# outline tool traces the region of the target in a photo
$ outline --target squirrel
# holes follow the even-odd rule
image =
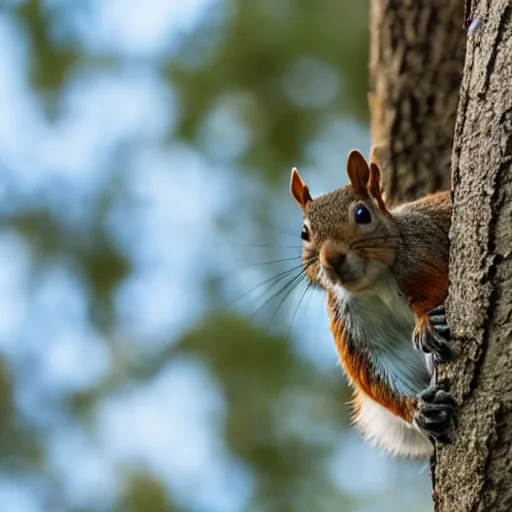
[[[439,192],[388,210],[383,195],[380,170],[372,155],[369,165],[361,153],[354,149],[347,158],[349,185],[313,199],[295,167],[291,176],[291,194],[303,211],[302,246],[302,266],[310,283],[326,292],[330,328],[341,365],[353,390],[353,422],[364,438],[394,456],[427,457],[433,453],[435,442],[450,443],[448,432],[455,415],[456,401],[448,392],[436,383],[434,363],[449,360],[454,356],[449,344],[450,332],[447,325],[444,304],[448,290],[449,229],[452,209],[450,191]]]

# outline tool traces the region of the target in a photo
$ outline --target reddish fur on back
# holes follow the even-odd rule
[[[444,303],[448,292],[448,272],[447,263],[440,259],[432,260],[427,264],[421,265],[417,272],[407,281],[401,284],[403,291],[408,298],[411,307],[419,319],[422,318],[432,309]]]
[[[438,247],[446,253],[445,257],[436,257],[428,250],[428,259],[415,262],[416,266],[415,271],[406,278],[401,280],[399,284],[402,291],[408,299],[411,307],[418,318],[418,327],[427,319],[426,315],[432,309],[444,303],[448,293],[448,272],[447,247]],[[451,198],[449,190],[430,195],[406,205],[407,211],[420,213],[426,216],[444,232],[447,240],[451,217]]]

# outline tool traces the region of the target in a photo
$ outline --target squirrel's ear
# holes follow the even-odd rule
[[[304,209],[306,204],[312,200],[308,187],[302,180],[296,168],[293,168],[292,170],[290,187],[291,193],[294,198],[299,205]]]
[[[369,167],[363,155],[358,150],[352,150],[348,155],[346,167],[347,167],[347,172],[351,185],[355,191],[357,193],[368,196],[368,183],[370,175]]]
[[[369,174],[368,191],[371,196],[377,200],[380,210],[386,215],[390,215],[382,196],[381,177],[381,173],[379,167],[375,161],[371,161],[369,168]]]
[[[378,156],[380,152],[380,147],[374,144],[375,145],[372,145],[370,152],[370,162],[376,163],[378,165],[379,160]]]

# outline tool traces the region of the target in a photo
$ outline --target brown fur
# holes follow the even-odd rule
[[[303,209],[305,218],[309,220],[311,228],[312,245],[304,245],[303,256],[304,263],[314,262],[306,268],[306,272],[311,281],[315,282],[320,264],[318,260],[319,249],[327,243],[334,243],[340,252],[345,252],[349,250],[360,256],[361,260],[377,262],[387,266],[392,266],[395,260],[399,244],[399,231],[396,224],[387,211],[382,211],[377,200],[366,195],[359,194],[349,185],[319,197],[305,205]],[[365,237],[361,236],[360,227],[355,224],[353,217],[354,210],[358,204],[364,204],[371,214],[374,221],[371,235]]]
[[[319,256],[323,247],[332,247],[343,253],[349,251],[358,258],[362,276],[360,284],[363,288],[353,288],[356,293],[372,284],[372,276],[365,280],[364,271],[369,272],[370,265],[386,268],[396,280],[397,287],[406,298],[417,319],[416,331],[430,328],[427,312],[445,301],[448,290],[448,234],[451,218],[451,203],[450,192],[441,192],[397,207],[389,212],[383,199],[378,165],[373,161],[369,166],[359,152],[353,150],[348,157],[346,170],[351,184],[310,201],[309,191],[298,175],[292,175],[292,193],[303,209],[304,215],[311,225],[311,243],[304,245],[303,258],[306,272],[311,282],[318,284],[317,277],[320,266]],[[375,373],[368,357],[352,343],[350,335],[337,308],[335,298],[328,293],[328,309],[331,329],[340,361],[356,391],[355,404],[356,410],[358,392],[367,396],[410,423],[416,406],[416,397],[398,395]],[[353,214],[355,207],[361,203],[365,204],[372,216],[371,226],[367,228],[355,224]]]
[[[425,317],[432,308],[444,303],[448,292],[448,271],[449,241],[448,236],[451,217],[451,200],[449,190],[427,196],[419,200],[399,206],[393,212],[394,217],[400,225],[404,240],[404,251],[399,252],[397,259],[396,270],[397,281],[400,288],[408,299],[411,307],[418,317],[420,322],[426,321]]]

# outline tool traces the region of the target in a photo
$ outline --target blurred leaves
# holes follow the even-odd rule
[[[317,499],[310,494],[324,479],[322,468],[325,464],[345,422],[346,409],[338,406],[349,398],[341,382],[340,374],[335,369],[321,380],[310,362],[297,357],[286,337],[272,336],[239,317],[218,316],[208,319],[184,337],[175,348],[181,353],[193,354],[205,361],[222,384],[227,407],[227,415],[224,429],[226,440],[231,450],[247,464],[258,478],[258,487],[255,498],[259,510],[311,510]],[[338,509],[343,500],[332,484],[323,482],[324,492],[338,496]]]
[[[188,60],[177,59],[168,63],[169,75],[177,90],[182,105],[179,134],[188,140],[195,141],[200,127],[220,96],[228,92],[243,92],[254,102],[253,117],[245,119],[253,133],[254,139],[251,146],[243,155],[240,163],[268,178],[275,178],[279,169],[290,167],[290,162],[301,158],[308,143],[325,117],[339,111],[366,119],[366,65],[368,52],[366,2],[361,2],[357,7],[351,2],[339,2],[335,0],[288,2],[229,0],[224,7],[225,17],[213,15],[213,19],[221,18],[217,23],[193,32],[183,41],[181,52],[186,56],[191,54],[196,65],[191,66]],[[285,80],[303,58],[309,58],[324,64],[334,75],[336,93],[332,101],[320,102],[310,109],[296,103],[286,93]],[[308,95],[323,96],[324,75],[313,76],[306,74],[298,77]],[[205,50],[205,39],[213,46]]]
[[[47,108],[49,112],[55,111],[54,107],[58,102],[58,95],[68,72],[74,68],[80,58],[80,53],[68,45],[57,45],[52,37],[52,28],[51,12],[46,8],[45,3],[39,0],[31,0],[21,4],[16,11],[17,16],[24,26],[25,34],[30,51],[29,77],[37,92],[44,96],[47,102]]]
[[[178,510],[170,503],[165,490],[161,485],[150,476],[143,474],[135,474],[128,478],[126,484],[125,495],[120,504],[118,510],[125,512],[174,512]]]
[[[365,121],[368,41],[367,2],[328,0],[220,0],[211,2],[201,20],[160,53],[125,56],[116,44],[98,49],[96,36],[112,37],[91,13],[109,2],[31,0],[18,2],[2,14],[19,22],[28,54],[24,77],[30,88],[25,103],[40,105],[50,131],[68,114],[67,87],[70,81],[104,72],[122,80],[119,70],[154,77],[176,94],[176,123],[168,123],[163,137],[144,134],[101,141],[107,154],[85,154],[92,177],[100,166],[98,186],[84,192],[81,219],[70,183],[80,188],[86,180],[47,180],[41,192],[29,157],[23,166],[24,176],[18,176],[8,155],[0,155],[7,193],[0,216],[7,233],[13,230],[28,244],[28,286],[13,292],[23,293],[20,309],[27,308],[14,343],[7,343],[5,361],[0,362],[0,450],[6,475],[21,467],[26,478],[36,476],[47,500],[61,503],[61,510],[80,512],[109,509],[94,492],[75,501],[65,498],[80,492],[65,487],[71,459],[83,484],[104,469],[110,452],[93,435],[104,404],[121,391],[153,383],[159,373],[184,357],[200,362],[215,381],[223,407],[204,428],[215,433],[231,471],[247,471],[248,489],[243,511],[295,512],[353,510],[357,502],[335,483],[328,467],[346,429],[348,393],[339,368],[324,371],[297,350],[296,342],[226,308],[223,287],[211,285],[224,270],[232,273],[232,259],[217,267],[221,246],[256,240],[278,244],[283,240],[266,223],[282,226],[282,207],[271,199],[289,192],[282,189],[283,171],[299,160],[313,163],[309,145],[338,118]],[[64,318],[68,307],[73,313],[67,323],[77,331],[96,332],[110,359],[107,374],[83,390],[54,389],[51,382],[41,386],[36,364],[58,371],[67,364],[66,354],[48,352],[54,333],[43,326],[30,346],[26,336],[36,316],[30,305],[51,300],[47,295],[35,299],[37,275],[52,265],[65,266],[83,287],[86,326],[81,325],[80,309],[69,296],[56,305],[53,322]],[[165,159],[177,146],[191,148],[204,158],[201,177],[190,186],[210,198],[216,195],[215,182],[224,180],[224,209],[209,214],[220,228],[203,245],[201,268],[195,268],[183,246],[196,247],[195,232],[183,232],[129,191],[136,166],[144,168],[136,183],[143,189],[150,181],[143,156],[156,155],[171,180],[156,184],[169,192],[165,200],[176,209],[170,220],[188,218],[187,206],[198,211],[209,207],[204,197],[185,196],[180,186],[194,169]],[[112,510],[126,512],[224,512],[204,503],[202,479],[194,477],[194,493],[188,495],[169,476],[135,470],[120,455],[113,465],[121,487],[114,493]],[[71,450],[61,477],[52,464],[53,429],[72,430],[80,426],[91,435],[90,446],[109,453],[98,463],[91,452],[92,463]],[[179,297],[174,289],[143,295],[145,284],[152,275],[156,284],[167,283],[166,271],[198,278],[191,290]],[[172,316],[169,326],[151,337],[138,332],[146,314],[152,321],[152,313]],[[190,471],[208,470],[194,465],[196,439],[187,436],[181,440],[191,460],[177,461]],[[119,297],[128,285],[134,286],[126,315],[119,314]],[[167,246],[166,260],[182,253],[179,265],[166,266],[153,254]],[[77,373],[87,370],[93,358],[92,345],[79,362]],[[139,221],[140,211],[158,218],[164,229]],[[11,193],[11,188],[32,182],[37,183],[31,194]],[[184,304],[191,312],[174,323],[172,315]],[[232,230],[247,215],[255,229]],[[110,218],[118,203],[125,205],[114,228]],[[96,128],[84,114],[83,137]],[[161,416],[172,419],[178,413],[162,405]],[[68,325],[63,336],[68,344],[77,343]],[[154,4],[141,2],[141,27],[146,21],[142,14]],[[237,475],[232,474],[225,485],[235,497],[232,483]],[[136,427],[127,420],[118,436]],[[27,414],[26,403],[38,404],[32,414]],[[262,281],[273,272],[266,266]],[[203,461],[213,467],[218,461]]]

